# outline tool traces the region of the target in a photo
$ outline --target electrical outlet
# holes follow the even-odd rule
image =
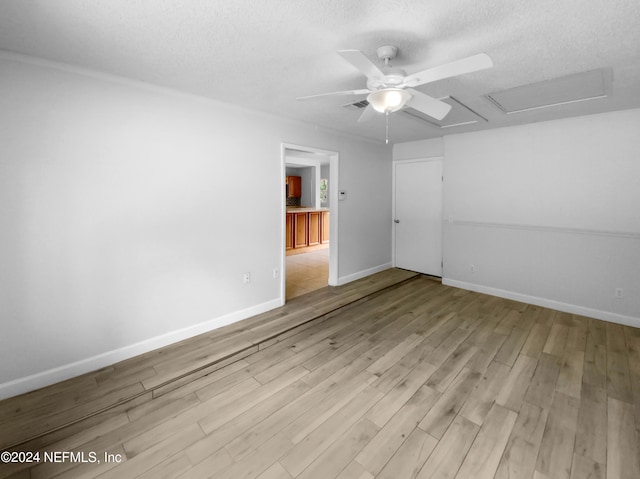
[[[251,273],[249,272],[247,272],[243,274],[243,284],[249,284],[251,281]]]
[[[469,268],[472,273],[475,273],[477,271],[477,267],[473,264],[470,264]]]
[[[278,268],[274,268],[273,271],[273,278],[275,279],[279,278],[279,270]]]
[[[623,288],[616,288],[615,291],[615,297],[620,299],[624,297],[624,293]]]

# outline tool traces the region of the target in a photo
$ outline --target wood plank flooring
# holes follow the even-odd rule
[[[21,444],[15,451],[39,451],[42,459],[36,464],[0,465],[0,478],[130,478],[311,479],[419,478],[636,479],[640,476],[640,330],[444,286],[429,277],[418,276],[352,303],[355,288],[338,298],[329,288],[286,312],[295,318],[330,307],[327,316],[269,338],[264,347],[199,375],[188,375],[163,389],[141,389],[145,394]],[[183,371],[211,346],[211,337],[170,347],[165,354],[156,354],[57,386],[44,395],[0,403],[0,418],[15,432],[23,426],[32,431],[34,422],[23,408],[32,407],[39,421],[55,425],[60,414],[86,408],[86,402],[68,399],[68,391],[89,396],[92,404],[107,390],[112,391],[109,399],[163,382],[155,376]],[[274,314],[223,336],[224,340],[253,343],[250,333],[278,331],[280,316]],[[56,462],[42,460],[45,452],[74,452]],[[97,462],[80,462],[82,452],[87,459],[95,452]],[[121,371],[119,380],[111,371]]]
[[[117,405],[136,400],[142,402],[161,395],[250,355],[308,327],[335,311],[417,276],[417,273],[396,269],[390,269],[340,287],[328,287],[289,302],[282,307],[198,336],[51,386],[0,402],[0,450],[19,444],[44,432],[61,428]]]

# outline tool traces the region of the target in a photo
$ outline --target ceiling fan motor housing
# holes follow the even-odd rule
[[[376,52],[379,59],[384,62],[384,66],[381,68],[384,75],[382,78],[369,78],[367,82],[367,87],[371,90],[378,90],[386,88],[393,88],[402,87],[407,73],[401,68],[390,67],[389,61],[397,56],[398,49],[396,46],[386,45],[378,48]]]
[[[377,90],[382,88],[399,87],[403,85],[407,73],[401,68],[390,67],[383,69],[384,76],[381,78],[371,78],[367,80],[367,87],[371,90]]]

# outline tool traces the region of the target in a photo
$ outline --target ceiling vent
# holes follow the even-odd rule
[[[607,97],[610,91],[611,77],[610,71],[606,69],[600,69],[576,74],[517,87],[485,95],[489,100],[502,111],[509,114],[544,108]]]
[[[365,108],[369,105],[369,102],[365,99],[354,102],[342,105],[342,107],[352,110],[361,110]]]
[[[438,128],[443,129],[472,124],[480,122],[485,122],[488,120],[483,117],[461,102],[453,97],[438,98],[452,107],[448,114],[441,120],[439,121],[416,110],[409,107],[402,110],[404,114],[424,121]]]

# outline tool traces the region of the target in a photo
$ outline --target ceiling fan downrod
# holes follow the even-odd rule
[[[376,53],[379,59],[384,62],[385,66],[388,66],[389,62],[396,57],[398,50],[397,46],[388,45],[379,47],[376,51]]]

